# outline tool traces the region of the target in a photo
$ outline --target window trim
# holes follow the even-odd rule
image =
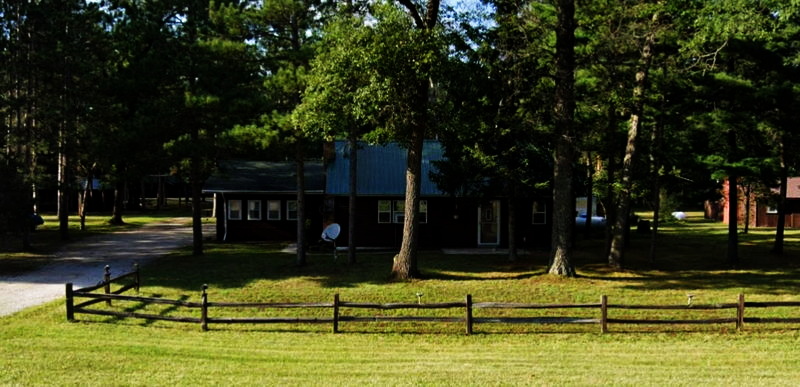
[[[377,200],[378,219],[377,220],[379,224],[388,224],[393,223],[392,214],[393,204],[393,200]],[[382,214],[389,218],[386,220],[382,220]],[[388,201],[388,210],[385,209]],[[384,210],[382,210],[382,205],[383,203]]]
[[[281,200],[267,200],[267,220],[281,220],[282,216]],[[273,217],[273,213],[274,211],[272,206],[273,202],[278,204],[274,207],[277,211],[277,217]]]
[[[403,224],[405,217],[405,200],[403,199],[398,200],[392,200],[392,216],[391,218],[393,223],[398,224]]]
[[[547,225],[547,203],[540,201],[533,201],[532,205],[531,220],[531,224],[536,225]],[[536,221],[537,215],[541,215],[539,214],[543,215],[543,219],[540,223]],[[540,206],[544,209],[537,211],[537,207],[541,207]]]
[[[248,200],[247,203],[247,220],[261,220],[262,218],[262,201],[260,200]],[[257,214],[257,216],[251,216],[254,209],[250,206],[256,203],[258,203]]]
[[[378,223],[381,224],[400,224],[404,223],[405,215],[405,199],[381,199],[377,201]],[[426,199],[420,199],[419,224],[428,224],[428,204]],[[425,211],[422,211],[424,207]]]
[[[286,219],[288,220],[292,220],[296,221],[298,218],[297,214],[298,212],[297,200],[287,200],[286,203]],[[290,204],[294,204],[295,209],[292,211],[290,209]],[[294,212],[294,216],[292,216],[291,213]]]
[[[242,200],[236,199],[232,200],[228,200],[227,203],[227,219],[230,220],[242,220]],[[238,206],[238,214],[237,218],[232,216],[232,211],[233,205],[235,202]]]

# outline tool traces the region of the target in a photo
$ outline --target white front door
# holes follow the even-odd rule
[[[499,245],[500,241],[500,202],[496,200],[493,200],[479,207],[478,236],[478,245]]]

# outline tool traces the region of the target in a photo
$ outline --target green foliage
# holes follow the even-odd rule
[[[461,48],[457,56],[468,60],[454,60],[448,63],[448,74],[444,86],[451,104],[443,118],[448,124],[443,133],[448,162],[438,163],[439,172],[433,178],[444,191],[461,196],[519,195],[542,190],[549,182],[551,174],[549,150],[553,85],[551,61],[554,41],[552,30],[555,14],[552,6],[535,2],[521,3],[499,1],[495,3],[495,25],[486,29],[468,29],[463,36],[454,35],[452,46]],[[470,45],[466,39],[478,40],[481,45]]]
[[[326,27],[324,37],[318,46],[318,53],[312,63],[307,87],[303,95],[303,102],[295,113],[295,118],[304,131],[311,137],[331,140],[337,137],[346,137],[355,132],[362,135],[363,129],[376,125],[377,105],[374,101],[372,88],[377,76],[370,60],[368,51],[375,32],[366,25],[363,17],[344,15],[335,19]]]

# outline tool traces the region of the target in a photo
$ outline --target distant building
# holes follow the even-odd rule
[[[740,186],[738,190],[739,203],[738,208],[738,223],[743,226],[746,222],[751,227],[776,227],[778,218],[777,203],[779,188],[772,188],[768,190],[751,190],[749,194]],[[788,179],[785,218],[785,227],[796,228],[800,227],[800,177],[792,177]],[[728,193],[729,181],[725,180],[720,191],[722,198],[716,203],[706,205],[706,217],[719,220],[729,224],[728,205]]]

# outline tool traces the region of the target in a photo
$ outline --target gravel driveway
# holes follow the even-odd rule
[[[134,263],[142,264],[154,258],[164,255],[177,248],[190,245],[192,241],[190,218],[175,218],[162,223],[150,224],[134,230],[95,236],[64,247],[52,262],[34,271],[12,276],[0,275],[0,316],[8,315],[29,307],[55,300],[65,296],[65,283],[71,282],[78,288],[96,284],[102,280],[105,266],[109,265],[113,276],[130,271]]]

